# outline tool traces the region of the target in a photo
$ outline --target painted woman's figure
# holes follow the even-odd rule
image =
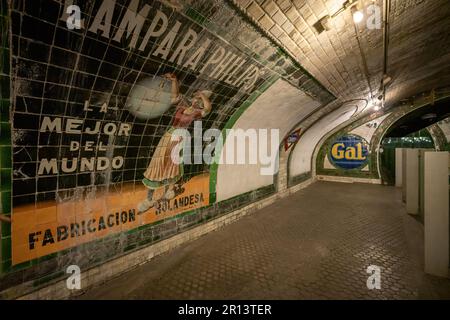
[[[164,135],[161,139],[153,155],[150,163],[144,174],[143,184],[149,189],[147,198],[137,205],[140,213],[145,212],[154,206],[158,200],[165,199],[169,200],[175,197],[174,185],[182,178],[184,172],[183,167],[183,163],[175,163],[172,159],[172,152],[177,145],[180,145],[180,140],[176,140],[172,141],[172,134],[176,129],[187,128],[195,121],[203,118],[211,112],[210,91],[197,91],[190,101],[180,93],[178,78],[173,74],[170,73],[163,76],[172,81],[171,94],[171,103],[177,107],[173,119],[172,126]],[[164,193],[159,199],[155,199],[154,194],[156,189],[159,189],[164,187]]]

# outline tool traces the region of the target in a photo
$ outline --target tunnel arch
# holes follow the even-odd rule
[[[315,175],[314,152],[323,139],[334,130],[341,125],[346,123],[366,110],[367,106],[367,101],[363,99],[353,101],[345,102],[333,111],[317,120],[311,125],[305,129],[299,141],[294,145],[293,149],[289,155],[288,164],[289,179],[294,181],[296,180],[301,181],[303,176],[309,173],[313,176]],[[299,160],[303,163],[303,167],[293,165]]]
[[[429,92],[411,98],[409,103],[402,102],[396,106],[391,108],[384,113],[382,112],[374,113],[358,119],[350,124],[343,124],[323,137],[322,141],[315,147],[313,160],[316,166],[313,176],[322,179],[330,179],[340,181],[354,181],[376,183],[381,183],[380,156],[379,150],[381,142],[389,130],[399,121],[415,111],[432,106],[443,101],[445,103],[450,95],[446,87],[436,91],[439,93],[430,95]],[[368,168],[363,172],[360,170],[337,170],[329,165],[323,166],[328,158],[327,154],[332,143],[338,138],[362,130],[362,132],[369,130],[371,133],[368,140],[369,154]]]

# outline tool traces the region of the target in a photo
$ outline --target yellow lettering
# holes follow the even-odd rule
[[[337,159],[339,160],[344,158],[344,150],[340,149],[345,147],[344,143],[337,143],[333,145],[332,150],[332,154],[333,158]]]
[[[357,156],[356,160],[364,160],[368,157],[363,156],[363,147],[361,143],[359,143],[356,145],[357,149]]]
[[[345,159],[350,160],[356,160],[356,149],[352,147],[348,147],[345,152]]]

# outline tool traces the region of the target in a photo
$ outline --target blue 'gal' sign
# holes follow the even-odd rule
[[[330,162],[336,167],[349,170],[350,169],[354,169],[361,168],[367,164],[369,155],[368,144],[364,138],[354,135],[347,135],[338,138],[332,145],[330,151],[328,155]]]

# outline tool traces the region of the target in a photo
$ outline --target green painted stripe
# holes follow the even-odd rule
[[[7,216],[11,216],[11,199],[12,163],[11,131],[10,116],[10,61],[9,38],[9,14],[8,1],[4,0],[0,0],[0,36],[1,40],[0,45],[0,213]],[[0,274],[4,273],[11,265],[11,223],[0,222]]]

